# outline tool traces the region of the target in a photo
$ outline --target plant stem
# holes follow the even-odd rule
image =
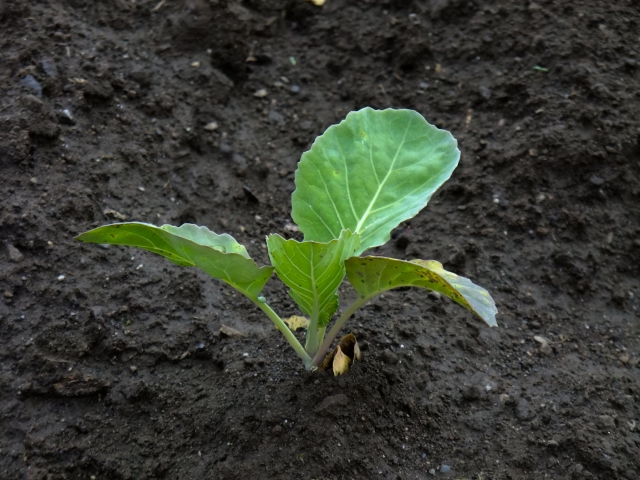
[[[352,316],[354,312],[367,302],[371,297],[367,297],[363,298],[359,298],[345,310],[335,323],[322,343],[315,355],[309,367],[318,367],[322,362],[329,348],[348,319]]]
[[[267,303],[252,299],[256,305],[267,315],[290,344],[298,355],[303,361],[306,368],[310,369],[312,360],[310,356],[299,342],[292,332],[284,322],[271,308]]]
[[[311,316],[310,322],[307,331],[306,339],[305,350],[310,356],[314,355],[317,352],[320,342],[318,334],[318,314],[314,311],[318,308],[316,306],[313,313]]]

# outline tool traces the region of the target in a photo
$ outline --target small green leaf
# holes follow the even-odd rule
[[[365,108],[359,111],[350,113],[340,124],[329,127],[324,134],[317,138],[311,149],[303,154],[295,176],[296,189],[292,196],[292,217],[304,234],[305,241],[326,242],[338,238],[342,230],[349,229],[361,237],[357,255],[370,248],[384,244],[389,240],[391,230],[405,220],[414,217],[426,204],[436,190],[448,179],[458,163],[460,154],[456,141],[450,133],[430,125],[419,113],[409,110],[376,110]]]
[[[248,254],[244,246],[240,245],[228,234],[218,235],[204,227],[190,224],[185,224],[180,227],[165,225],[158,227],[147,223],[131,222],[103,226],[79,235],[77,239],[85,242],[134,246],[163,256],[179,266],[196,266],[215,278],[224,281],[252,299],[256,299],[272,273],[273,267],[258,267]]]
[[[324,327],[338,308],[338,297],[336,293],[345,275],[344,261],[353,255],[359,245],[359,237],[346,230],[341,233],[340,238],[327,243],[307,242],[299,242],[295,240],[287,240],[276,234],[271,235],[267,238],[267,242],[270,258],[280,279],[290,288],[289,293],[305,314],[311,317],[313,323],[316,318],[318,327]]]
[[[440,293],[450,298],[481,318],[490,326],[497,326],[495,318],[497,311],[494,301],[486,290],[476,285],[469,280],[443,269],[442,264],[436,261],[415,260],[411,262],[382,257],[352,257],[345,262],[348,279],[362,298],[370,298],[387,290],[400,287],[413,286],[426,288]]]

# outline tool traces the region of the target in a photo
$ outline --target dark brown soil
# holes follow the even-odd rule
[[[0,268],[0,479],[424,479],[445,477],[487,479],[640,479],[640,11],[635,0],[621,1],[329,0],[320,8],[302,0],[51,0],[0,0]],[[499,328],[488,329],[459,306],[413,289],[391,292],[363,309],[348,326],[361,340],[366,358],[345,377],[306,372],[290,347],[251,303],[195,269],[181,269],[149,253],[119,247],[101,248],[72,241],[75,234],[123,218],[171,225],[192,222],[234,235],[261,264],[267,261],[264,234],[286,230],[298,157],[325,128],[361,106],[413,108],[458,138],[463,156],[458,170],[423,212],[394,233],[394,240],[377,253],[404,258],[437,259],[491,291],[499,307]],[[273,278],[265,295],[283,316],[298,313],[284,286]],[[247,334],[241,339],[220,336],[223,323]]]

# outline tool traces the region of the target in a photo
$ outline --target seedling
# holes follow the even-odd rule
[[[135,222],[106,225],[82,234],[77,239],[87,242],[135,246],[161,255],[179,266],[195,266],[239,291],[267,315],[282,333],[309,370],[318,368],[344,325],[357,309],[382,292],[398,287],[415,286],[434,291],[450,298],[481,318],[490,326],[496,326],[496,306],[488,292],[467,279],[445,270],[439,262],[419,260],[408,261],[376,256],[359,256],[366,251],[387,242],[393,229],[422,210],[433,194],[451,175],[461,157],[456,141],[449,132],[433,127],[416,111],[387,109],[382,111],[365,108],[348,114],[345,120],[328,128],[301,157],[295,177],[296,188],[292,196],[292,217],[304,235],[302,242],[271,233],[266,239],[272,266],[258,266],[249,256],[246,249],[227,234],[218,235],[205,227],[188,224],[177,227],[169,225],[158,226]],[[280,316],[270,306],[261,292],[274,271],[289,288],[289,294],[309,319],[304,347]],[[336,374],[345,373],[353,359],[359,359],[359,350],[354,335],[347,335],[328,358]],[[345,309],[327,333],[328,326],[339,307],[337,291],[345,276],[357,292],[357,299]]]

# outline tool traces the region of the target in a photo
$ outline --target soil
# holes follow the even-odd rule
[[[110,0],[0,1],[0,362],[0,479],[417,479],[440,478],[511,479],[639,479],[640,465],[640,12],[636,1],[328,0],[322,8],[301,0]],[[128,248],[79,244],[72,237],[97,225],[128,219],[163,224],[197,223],[235,236],[261,265],[268,260],[262,241],[267,233],[291,231],[290,198],[299,156],[325,128],[363,106],[413,108],[458,139],[463,156],[459,168],[421,214],[394,231],[393,240],[375,253],[407,259],[433,258],[490,290],[497,302],[499,327],[490,329],[457,305],[414,289],[389,292],[359,312],[348,326],[362,344],[364,359],[346,376],[306,372],[290,347],[252,303],[195,269],[179,268],[154,255]],[[298,313],[284,286],[273,277],[264,294],[283,316]],[[241,331],[243,338],[220,334],[222,325]]]

